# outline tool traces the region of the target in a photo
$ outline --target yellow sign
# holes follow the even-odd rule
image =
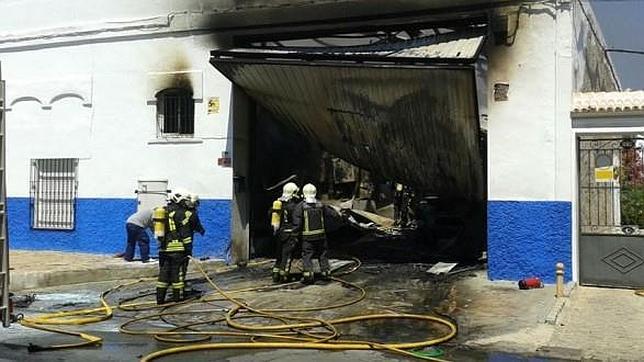
[[[208,114],[218,114],[220,110],[220,101],[219,97],[212,97],[208,99]]]
[[[614,171],[613,166],[606,166],[608,167],[603,167],[595,168],[595,182],[609,182],[613,181],[614,177]]]

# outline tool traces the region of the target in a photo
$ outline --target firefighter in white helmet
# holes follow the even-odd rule
[[[298,194],[299,188],[295,183],[289,182],[283,186],[283,191],[281,196],[273,202],[271,213],[271,224],[276,241],[276,260],[272,272],[272,278],[275,283],[284,282],[288,280],[287,264],[299,242],[298,234],[293,232],[293,214],[296,207],[301,201]]]
[[[197,227],[198,220],[195,212],[188,207],[190,200],[190,193],[182,189],[177,189],[170,196],[168,204],[162,211],[164,227],[163,236],[158,236],[159,242],[159,274],[156,291],[157,300],[157,304],[161,304],[165,303],[165,295],[168,287],[171,287],[173,292],[173,301],[177,302],[183,299],[184,285],[184,281],[183,264],[186,258],[186,249],[192,247],[192,236]]]
[[[304,283],[309,284],[314,282],[314,277],[312,259],[317,256],[319,262],[322,276],[323,279],[328,279],[330,271],[330,267],[327,255],[328,247],[325,226],[325,218],[332,218],[333,214],[330,209],[316,199],[316,195],[317,191],[314,185],[308,184],[303,187],[304,201],[296,207],[293,219],[293,231],[301,234],[302,244],[303,278]]]

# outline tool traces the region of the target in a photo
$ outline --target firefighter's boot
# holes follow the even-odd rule
[[[181,289],[173,289],[173,302],[177,303],[183,300],[183,290]]]
[[[308,271],[304,271],[303,274],[302,283],[309,285],[314,283],[314,276],[313,272]]]
[[[329,281],[330,279],[330,272],[328,271],[325,271],[321,272],[321,279],[325,281]]]
[[[167,289],[165,288],[157,288],[156,291],[156,297],[157,305],[160,305],[165,303],[165,298]]]
[[[272,271],[272,279],[273,283],[280,283],[281,279],[280,272],[282,271],[278,268],[273,268]]]
[[[286,283],[289,281],[290,277],[289,273],[287,271],[283,270],[281,270],[280,273],[280,283]]]

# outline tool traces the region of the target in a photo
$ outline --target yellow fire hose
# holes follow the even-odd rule
[[[359,292],[358,296],[348,301],[325,306],[298,308],[257,309],[240,298],[232,295],[283,288],[298,282],[225,291],[213,282],[198,260],[192,259],[200,272],[215,292],[197,299],[158,306],[153,302],[127,303],[152,294],[149,293],[122,300],[115,306],[110,306],[105,299],[108,294],[122,287],[146,281],[145,279],[117,286],[102,293],[100,299],[102,307],[53,313],[36,317],[24,318],[20,323],[27,327],[79,337],[83,342],[55,345],[45,347],[30,345],[29,350],[34,351],[100,345],[103,340],[99,337],[52,327],[48,325],[81,325],[103,321],[112,318],[114,308],[125,311],[142,311],[160,308],[161,312],[133,318],[119,326],[119,332],[136,335],[152,335],[155,339],[165,342],[189,344],[160,350],[143,357],[141,361],[150,361],[168,355],[195,351],[233,349],[274,349],[361,350],[381,350],[427,360],[439,361],[443,360],[414,353],[408,350],[432,346],[449,340],[457,334],[457,325],[446,318],[427,315],[390,313],[353,316],[328,320],[312,317],[305,317],[285,314],[311,312],[344,307],[360,302],[365,298],[366,292],[362,287],[336,277],[351,273],[359,268],[361,262],[355,258],[356,264],[348,271],[334,274],[332,280]],[[400,343],[382,343],[367,341],[338,340],[340,334],[335,326],[341,324],[359,322],[368,320],[414,320],[441,324],[449,330],[445,335],[420,341]],[[176,315],[225,312],[225,315],[203,321],[176,325],[170,329],[130,329],[132,325],[145,320],[158,319],[168,322],[163,318]],[[211,304],[217,300],[234,304],[231,308],[209,308],[197,311],[180,309],[199,303]],[[212,336],[239,337],[249,338],[249,342],[217,343],[196,343],[208,341]],[[194,330],[196,326],[225,322],[233,331],[214,331]],[[242,324],[238,320],[259,318],[275,321],[279,324]],[[180,310],[168,310],[176,307]]]

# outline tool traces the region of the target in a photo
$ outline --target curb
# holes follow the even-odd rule
[[[557,320],[567,301],[567,300],[566,296],[562,298],[557,298],[553,306],[550,310],[546,317],[544,323],[552,325],[556,325],[557,321]]]
[[[545,318],[544,323],[551,325],[556,325],[563,309],[566,304],[569,300],[571,295],[576,287],[576,283],[572,282],[568,282],[564,287],[564,296],[560,298],[556,298],[554,304],[550,310]]]
[[[150,265],[141,266],[125,267],[118,265],[114,265],[99,267],[92,269],[62,270],[56,271],[33,271],[15,272],[11,273],[11,281],[10,288],[12,292],[30,289],[35,289],[55,286],[96,282],[154,277],[158,275],[158,263],[150,263]],[[209,268],[213,267],[218,268],[226,266],[224,259],[213,259],[200,262],[204,267]],[[189,272],[197,271],[193,264],[190,263]]]

